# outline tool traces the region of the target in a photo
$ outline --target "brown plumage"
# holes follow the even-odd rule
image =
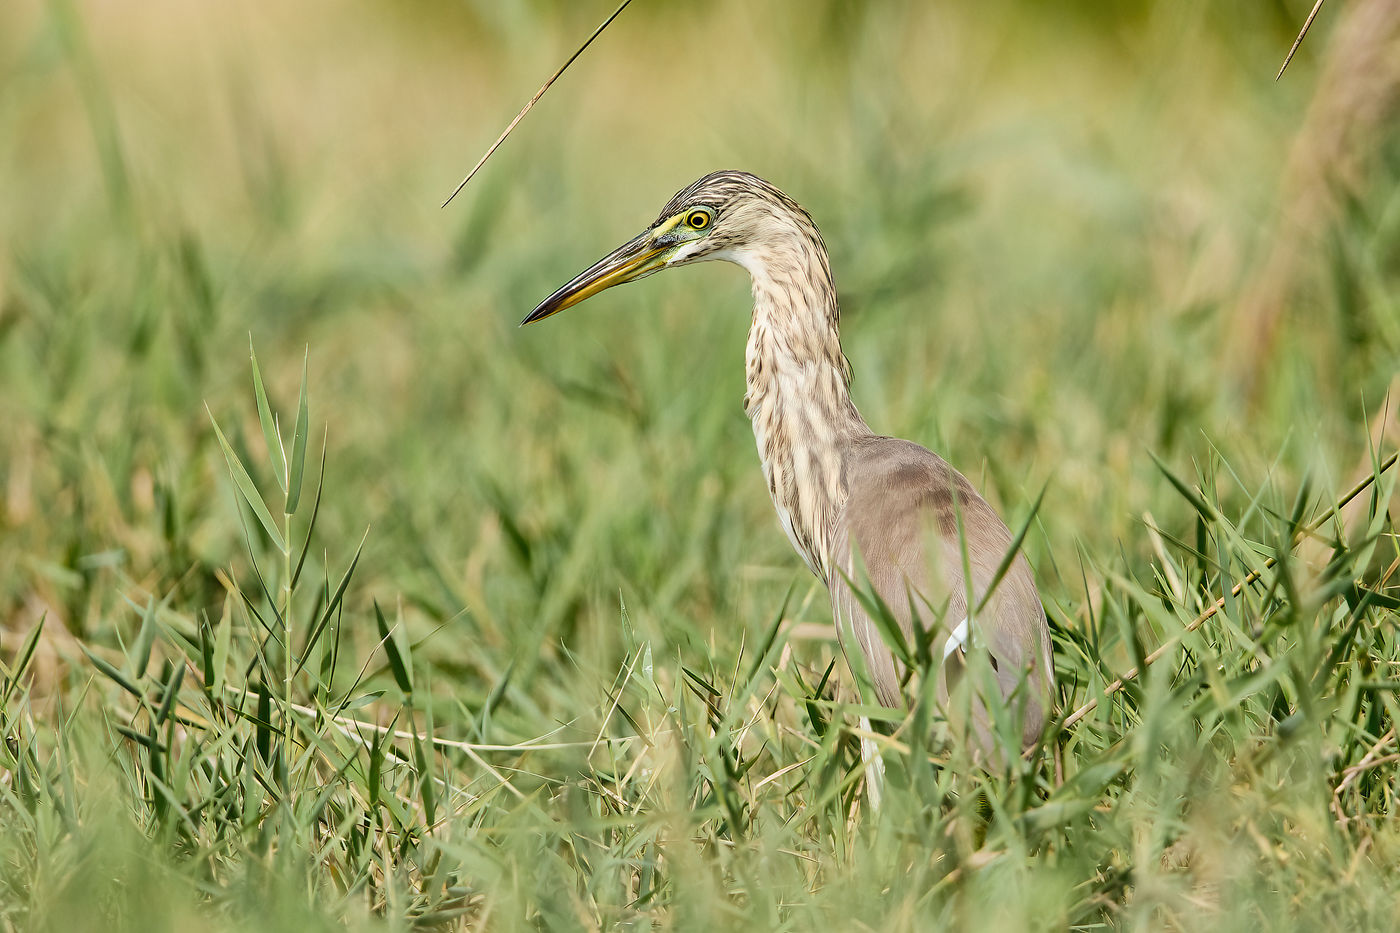
[[[1028,747],[1038,738],[1052,701],[1054,684],[1048,627],[1028,562],[1018,554],[988,599],[985,594],[1014,539],[1002,520],[963,476],[933,452],[910,442],[873,434],[855,407],[849,395],[850,369],[840,347],[837,297],[822,237],[807,212],[772,185],[750,174],[728,171],[707,175],[676,194],[649,228],[548,297],[522,323],[543,319],[606,288],[676,265],[719,258],[739,264],[752,275],[754,306],[747,346],[745,410],[751,420],[768,489],[785,532],[808,566],[827,583],[842,648],[855,671],[864,668],[881,703],[897,709],[907,705],[905,671],[852,590],[868,583],[895,617],[909,645],[915,643],[915,624],[928,635],[943,701],[968,649],[986,651],[999,696],[985,696],[974,705],[975,744],[990,758],[1000,758],[990,735],[986,702],[1012,703],[1022,713],[1022,744]],[[969,626],[969,593],[975,610]]]

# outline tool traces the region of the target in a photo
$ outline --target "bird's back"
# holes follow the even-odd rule
[[[976,492],[966,478],[936,454],[916,444],[886,436],[853,437],[843,450],[842,462],[847,498],[833,536],[833,569],[828,584],[844,651],[859,650],[881,703],[895,708],[904,706],[903,670],[850,586],[862,586],[866,580],[900,624],[907,643],[914,644],[914,625],[935,633],[929,642],[933,660],[962,658],[947,642],[951,636],[967,642],[968,595],[975,610],[987,593],[1014,537],[992,507]],[[1023,744],[1029,746],[1039,736],[1053,693],[1053,675],[1048,628],[1028,561],[1019,553],[974,618],[970,631],[971,642],[986,646],[1003,696],[1024,695]],[[945,696],[946,665],[940,672],[940,693]],[[986,723],[978,723],[978,731],[986,736]],[[970,570],[971,587],[967,582],[963,564]]]

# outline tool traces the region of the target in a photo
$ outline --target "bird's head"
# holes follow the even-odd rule
[[[666,268],[704,260],[721,259],[749,266],[755,246],[772,241],[775,233],[810,219],[804,210],[770,184],[745,172],[721,171],[703,177],[676,194],[647,229],[588,268],[545,299],[521,322],[522,326],[543,319],[572,306],[612,286],[634,281]]]

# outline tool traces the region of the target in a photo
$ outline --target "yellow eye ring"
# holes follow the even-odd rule
[[[694,210],[687,215],[686,224],[691,228],[695,230],[701,230],[706,228],[710,222],[710,216],[707,211],[699,210]]]

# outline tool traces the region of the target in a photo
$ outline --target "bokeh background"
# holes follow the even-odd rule
[[[610,292],[536,328],[515,327],[540,298],[649,222],[674,191],[713,168],[744,168],[772,181],[810,209],[832,253],[857,403],[876,430],[922,441],[962,468],[1016,526],[1047,489],[1026,544],[1052,615],[1067,629],[1086,626],[1110,577],[1150,571],[1164,543],[1193,536],[1197,515],[1153,459],[1238,511],[1266,488],[1285,512],[1306,477],[1323,501],[1364,475],[1392,425],[1386,394],[1400,362],[1400,19],[1389,2],[1328,3],[1283,80],[1273,78],[1311,3],[983,2],[637,2],[581,57],[449,208],[438,205],[529,95],[612,9],[611,3],[505,0],[212,3],[11,0],[0,6],[0,656],[9,664],[43,618],[26,683],[36,723],[111,706],[83,648],[114,660],[144,630],[152,599],[172,631],[221,615],[231,579],[249,580],[264,543],[250,545],[210,414],[250,464],[267,460],[251,383],[250,341],[275,408],[290,422],[307,359],[313,463],[326,454],[311,573],[334,584],[369,529],[346,598],[345,650],[392,690],[371,605],[400,621],[449,712],[499,742],[520,741],[567,723],[588,735],[607,720],[613,681],[641,643],[660,666],[733,669],[781,616],[781,636],[818,676],[834,653],[824,595],[777,530],[741,406],[748,281],[732,266],[691,267]],[[34,856],[7,918],[61,917],[68,888],[42,885]],[[516,883],[523,918],[539,892]],[[1123,645],[1105,657],[1126,669],[1133,653]]]

